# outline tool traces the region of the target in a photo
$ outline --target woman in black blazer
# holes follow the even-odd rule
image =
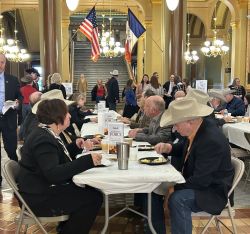
[[[61,215],[65,214],[69,215],[69,220],[62,224],[60,233],[65,234],[78,234],[88,233],[102,204],[102,196],[100,192],[88,186],[82,188],[75,185],[72,181],[72,177],[77,174],[94,167],[100,164],[102,157],[98,154],[91,154],[72,160],[77,153],[78,149],[84,147],[85,143],[83,139],[77,139],[75,143],[70,144],[66,147],[58,135],[69,126],[70,118],[67,107],[63,100],[57,99],[51,100],[44,100],[40,102],[36,114],[40,124],[29,134],[24,144],[22,152],[22,157],[19,163],[21,168],[18,178],[18,184],[20,192],[35,214],[39,216],[46,216]]]

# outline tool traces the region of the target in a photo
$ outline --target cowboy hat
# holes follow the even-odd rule
[[[222,92],[222,94],[224,97],[229,94],[234,94],[236,91],[232,89],[224,89]]]
[[[169,106],[168,108],[163,114],[161,118],[160,125],[161,127],[175,124],[181,122],[194,119],[200,117],[204,117],[209,115],[213,112],[213,108],[210,107],[206,105],[199,103],[196,99],[192,98],[185,97],[185,98],[177,100],[172,101]]]
[[[26,69],[26,72],[30,74],[33,73],[35,73],[39,78],[40,76],[40,75],[37,69],[33,68],[28,68],[30,69]]]
[[[33,82],[33,79],[31,75],[29,74],[26,75],[20,79],[22,83],[29,84]]]
[[[223,97],[223,92],[224,91],[220,90],[211,89],[208,93],[208,94],[210,97],[219,99],[223,102],[226,102],[226,100],[224,96]]]
[[[71,101],[64,99],[63,95],[61,91],[62,90],[54,89],[52,90],[47,92],[41,95],[41,99],[37,103],[36,102],[32,108],[32,113],[35,114],[36,114],[38,107],[39,103],[44,100],[59,99],[64,101],[66,105],[69,105],[75,102],[73,101]]]
[[[109,73],[114,76],[118,76],[119,74],[118,70],[112,70],[114,71]]]
[[[198,102],[202,104],[206,105],[209,100],[209,98],[208,94],[200,90],[196,89],[190,88],[187,93],[186,97],[190,97],[196,99],[197,101]]]

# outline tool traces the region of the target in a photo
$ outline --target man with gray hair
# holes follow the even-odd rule
[[[162,115],[161,126],[165,126],[174,125],[179,134],[184,137],[183,141],[174,144],[164,143],[160,143],[155,146],[156,153],[170,155],[174,158],[178,159],[178,163],[174,165],[182,174],[185,179],[184,183],[177,184],[169,187],[166,197],[169,206],[171,225],[171,233],[175,234],[179,233],[192,234],[192,223],[191,212],[205,211],[214,215],[219,215],[226,205],[228,197],[228,193],[232,185],[234,174],[234,170],[231,163],[231,158],[230,149],[228,141],[220,129],[207,117],[213,112],[213,109],[205,104],[198,103],[196,99],[189,97],[171,102],[167,111]]]
[[[138,128],[130,130],[128,135],[133,138],[137,141],[144,141],[148,142],[153,145],[154,145],[160,142],[167,142],[171,141],[171,127],[160,127],[160,123],[161,117],[165,109],[165,103],[162,97],[155,95],[157,96],[152,96],[147,98],[145,102],[144,111],[145,115],[146,115],[151,118],[150,122],[149,127],[142,128]]]

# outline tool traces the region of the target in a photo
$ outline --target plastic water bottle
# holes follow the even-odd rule
[[[228,110],[226,108],[224,111],[224,117],[228,116]]]

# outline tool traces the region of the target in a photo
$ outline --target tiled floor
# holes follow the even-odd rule
[[[13,220],[19,210],[19,208],[16,200],[13,196],[13,194],[4,180],[0,195],[0,234],[14,234],[16,226]],[[244,182],[242,181],[238,187],[235,193],[235,204],[236,210],[235,221],[237,228],[239,234],[250,234],[250,183],[244,188]],[[116,217],[110,220],[109,228],[107,233],[112,234],[143,234],[143,222],[140,218],[135,216],[129,212],[125,212]],[[202,228],[206,223],[208,219],[206,217],[195,216],[193,219],[193,233],[197,234],[201,232]],[[100,233],[104,223],[104,210],[102,209],[99,214],[93,227],[90,234],[96,234]],[[57,224],[50,224],[46,225],[46,229],[51,233],[55,234],[56,232],[55,228]],[[38,234],[42,232],[35,226],[33,226],[28,229],[28,233],[34,233]],[[214,224],[208,229],[208,233],[212,234],[219,233],[216,228]],[[229,219],[223,217],[223,222],[231,229],[231,224]],[[167,233],[170,234],[169,219],[166,220],[167,226]],[[3,161],[6,160],[6,155],[3,149],[2,151]],[[223,228],[224,234],[231,233],[224,228]],[[119,198],[114,198],[117,204],[120,202]],[[116,209],[117,208],[112,208],[111,213]]]

